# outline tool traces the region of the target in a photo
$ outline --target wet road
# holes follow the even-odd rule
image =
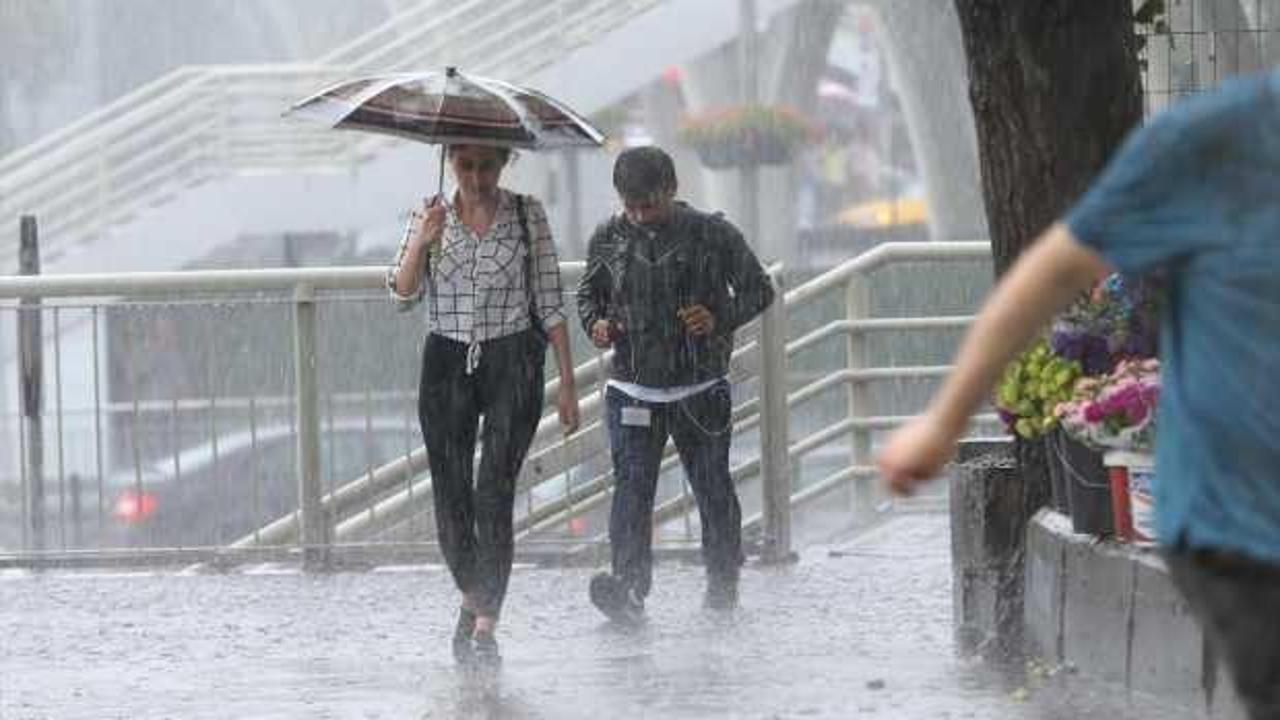
[[[591,718],[892,718],[1065,719],[1105,713],[1106,718],[1187,718],[1146,698],[1127,698],[1061,673],[1046,685],[1002,678],[983,666],[953,657],[947,516],[920,514],[899,516],[847,544],[806,549],[799,563],[785,568],[748,568],[742,581],[743,608],[728,616],[701,610],[701,568],[669,563],[659,566],[647,624],[629,631],[604,623],[584,598],[590,569],[516,569],[500,636],[506,661],[497,677],[485,681],[454,669],[448,649],[456,599],[443,568],[394,568],[312,577],[266,567],[228,575],[122,574],[0,574],[0,718]]]

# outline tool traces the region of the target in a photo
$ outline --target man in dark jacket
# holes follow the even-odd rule
[[[591,600],[612,619],[638,620],[651,585],[653,508],[661,458],[668,436],[674,441],[701,514],[703,553],[708,576],[706,606],[723,610],[736,606],[741,552],[741,511],[729,470],[729,446],[732,433],[731,394],[727,375],[735,330],[758,315],[775,297],[770,280],[738,230],[720,215],[703,213],[676,199],[677,182],[671,157],[657,147],[636,147],[623,152],[615,163],[613,181],[625,210],[601,224],[590,239],[587,268],[577,290],[579,314],[584,328],[596,347],[614,349],[606,396],[606,416],[616,483],[610,518],[612,573],[596,575],[591,584]]]

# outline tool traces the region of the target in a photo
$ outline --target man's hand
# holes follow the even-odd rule
[[[699,304],[677,310],[677,317],[684,325],[687,333],[693,336],[701,336],[711,334],[715,327],[715,317],[707,308]]]
[[[605,349],[611,346],[616,332],[620,332],[620,326],[607,319],[602,319],[594,322],[591,328],[590,338],[593,344],[598,348]]]
[[[557,398],[557,406],[559,419],[563,433],[567,437],[578,430],[580,422],[580,414],[579,403],[576,391],[572,384],[566,384],[562,382],[560,386]]]
[[[888,442],[876,459],[882,475],[894,493],[905,496],[913,494],[917,486],[937,476],[955,451],[956,435],[942,422],[931,415],[927,414],[913,420],[892,434]]]

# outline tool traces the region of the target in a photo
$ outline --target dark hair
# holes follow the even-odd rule
[[[677,180],[673,160],[665,151],[655,146],[642,146],[630,148],[622,152],[616,159],[613,171],[613,184],[618,193],[625,198],[642,198],[666,191],[674,191],[677,187]]]
[[[451,144],[446,146],[446,156],[451,157],[456,149],[460,147],[476,147],[493,150],[497,153],[503,165],[506,165],[513,155],[513,150],[508,147],[463,143]]]

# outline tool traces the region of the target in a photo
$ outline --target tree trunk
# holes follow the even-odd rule
[[[955,0],[965,47],[985,203],[996,275],[1001,276],[1040,232],[1062,215],[1086,188],[1124,137],[1142,118],[1142,98],[1131,0]],[[1028,491],[1041,499],[1049,497],[1044,442],[1017,439],[1018,471]]]
[[[1003,273],[1025,246],[1074,202],[1098,172],[1128,131],[1141,121],[1142,106],[1131,0],[954,0],[964,39],[978,142],[984,197],[997,276]]]

